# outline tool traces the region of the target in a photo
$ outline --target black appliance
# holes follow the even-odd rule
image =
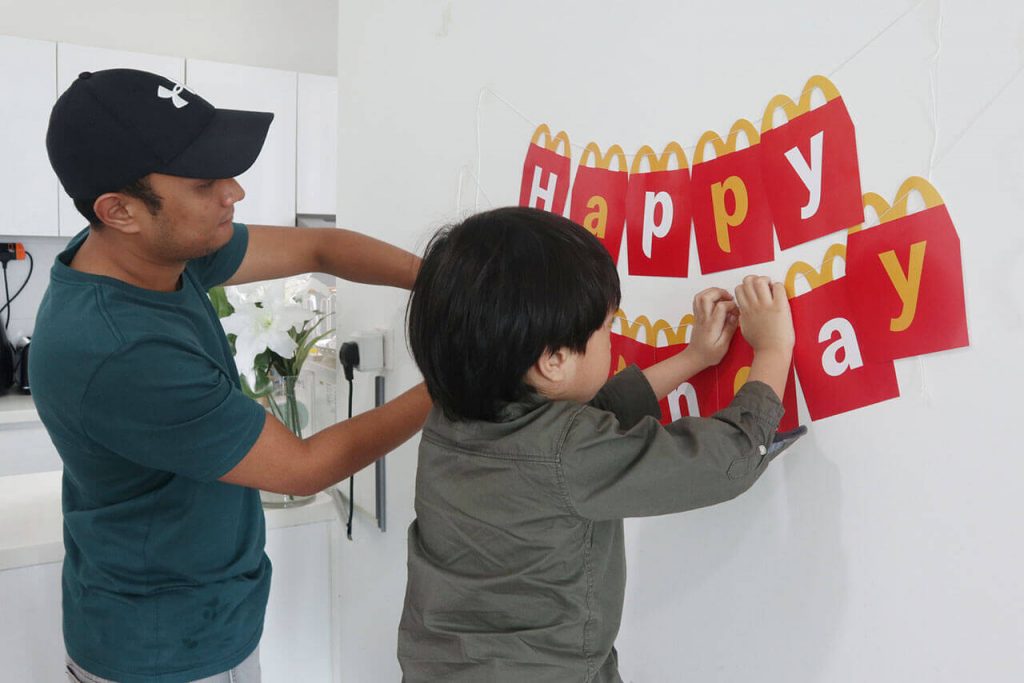
[[[15,352],[15,363],[17,370],[15,381],[16,386],[24,393],[31,393],[30,388],[28,368],[29,362],[29,358],[30,338],[23,338]]]
[[[15,379],[15,350],[8,340],[6,332],[1,324],[0,327],[0,395],[4,394],[13,386]]]

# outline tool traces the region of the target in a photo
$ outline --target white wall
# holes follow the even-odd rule
[[[339,45],[339,222],[419,250],[435,227],[467,210],[516,202],[522,161],[535,123],[566,130],[576,145],[620,143],[628,151],[676,140],[690,147],[706,128],[727,129],[739,116],[758,120],[768,99],[778,91],[796,95],[812,73],[832,73],[856,122],[863,188],[890,198],[907,175],[930,175],[947,202],[962,239],[971,348],[897,363],[902,398],[813,424],[808,438],[776,464],[752,491],[732,503],[687,514],[628,523],[629,586],[619,646],[626,681],[1011,681],[1024,679],[1024,590],[1020,524],[1024,506],[1017,492],[1024,470],[1016,445],[1020,348],[1024,348],[1024,192],[1024,77],[1024,7],[1017,3],[890,0],[718,3],[664,0],[593,4],[554,0],[490,4],[434,0],[421,3],[341,2]],[[390,530],[383,535],[360,523],[346,561],[342,658],[355,681],[398,680],[394,646],[405,581],[405,529],[411,520],[416,443],[389,457]],[[678,321],[696,291],[708,285],[734,285],[735,274],[684,280],[623,280],[626,312]],[[345,285],[340,290],[342,319],[353,329],[383,324],[401,330],[401,293]],[[818,260],[827,241],[788,251],[764,271],[779,278],[794,259]],[[416,381],[417,373],[405,354],[390,380],[393,392]],[[361,475],[361,502],[369,506],[369,475]],[[480,171],[479,194],[467,170]]]
[[[13,0],[0,0],[0,34],[133,51],[329,75],[334,75],[336,68],[336,40],[338,3],[334,0],[179,0],[175,2],[155,2],[151,0],[39,0],[30,3]]]

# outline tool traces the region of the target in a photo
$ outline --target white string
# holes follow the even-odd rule
[[[1002,97],[1009,88],[1020,76],[1024,71],[1024,62],[1011,75],[1007,81],[1003,84],[993,97],[988,100],[982,107],[954,137],[952,142],[939,154],[935,164],[937,166],[943,162],[951,150],[956,147],[969,130],[973,128],[994,103]]]
[[[927,176],[928,182],[932,183],[936,154],[940,132],[940,120],[938,106],[939,59],[942,48],[942,29],[943,21],[942,0],[937,0],[936,10],[937,14],[935,32],[935,50],[931,56],[929,70],[929,84],[932,113],[933,140],[930,152]],[[920,378],[920,383],[919,395],[928,406],[932,403],[932,397],[927,384],[925,364],[923,355],[918,355],[917,362]]]
[[[502,103],[534,129],[539,125],[530,117],[489,87],[485,86],[480,89],[478,97],[476,116],[477,146],[477,159],[478,177],[480,176],[481,150],[481,109],[485,93],[489,94]],[[917,3],[896,17],[853,53],[826,75],[830,78],[844,68],[855,58],[889,31],[906,17],[930,0],[919,0]],[[685,151],[691,152],[697,149],[697,143],[687,145],[680,145]],[[765,117],[762,116],[756,119],[749,119],[754,126],[759,128]],[[570,147],[579,150],[584,150],[586,145],[570,142]],[[798,101],[807,91],[806,86],[794,101]],[[633,158],[638,155],[626,153],[625,158]]]
[[[466,164],[459,168],[458,181],[458,187],[456,197],[456,210],[462,211],[462,186],[467,174],[472,178],[475,184],[478,198],[482,194],[488,205],[493,207],[494,204],[483,190],[479,178]],[[474,207],[474,211],[479,211],[479,201],[477,200]]]

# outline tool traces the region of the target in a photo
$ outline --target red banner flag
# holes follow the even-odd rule
[[[807,264],[799,261],[790,268],[786,283],[789,294],[796,337],[794,356],[796,370],[811,419],[818,420],[900,396],[893,362],[874,362],[864,359],[861,341],[852,321],[851,283],[848,277],[833,279],[832,267],[834,259],[846,253],[844,245],[835,245],[827,252],[820,274]],[[802,274],[813,287],[810,292],[795,297],[795,279]]]
[[[659,158],[651,147],[645,145],[635,155],[628,181],[626,199],[626,223],[628,270],[631,275],[686,277],[688,272],[691,218],[690,176],[685,152],[677,142],[670,142]],[[651,172],[641,172],[640,168],[645,158],[649,163]],[[678,169],[668,170],[672,155],[676,160]]]
[[[662,424],[667,424],[685,416],[695,417],[712,415],[718,403],[717,386],[717,372],[715,367],[711,367],[689,378],[661,400]],[[684,343],[657,348],[655,357],[658,362],[682,352],[689,345]]]
[[[861,224],[864,220],[854,124],[838,91],[832,82],[823,76],[814,76],[808,81],[797,105],[787,95],[778,95],[769,102],[763,117],[760,156],[765,186],[780,247],[786,249],[834,232]],[[825,95],[827,103],[812,110],[811,99],[816,88]],[[775,129],[774,118],[779,107],[783,109],[789,120]]]
[[[570,168],[571,148],[567,134],[563,130],[552,138],[550,130],[547,125],[541,124],[535,131],[525,159],[521,183],[519,205],[542,209],[563,216],[570,183]],[[560,147],[565,152],[559,153]]]
[[[851,234],[848,241],[848,276],[851,288],[858,293],[852,303],[858,330],[861,334],[865,359],[888,360],[925,354],[969,345],[959,237],[940,195],[925,178],[911,177],[901,187],[891,210],[879,211],[880,225]],[[908,199],[912,191],[920,192],[928,209],[908,215]]]
[[[729,405],[739,390],[748,379],[755,352],[737,328],[729,349],[717,367],[717,385],[718,401],[714,411],[723,409]],[[782,401],[785,412],[779,426],[779,431],[788,431],[796,428],[799,424],[793,367],[791,365]]]
[[[620,146],[613,144],[603,156],[599,147],[591,141],[585,148],[574,181],[570,206],[570,219],[586,228],[602,242],[617,264],[625,224],[628,172],[624,153]],[[611,161],[618,161],[620,171],[610,171]],[[591,155],[594,159],[593,166],[588,165]]]
[[[759,158],[759,133],[749,121],[742,119],[734,124],[725,143],[714,131],[708,131],[701,137],[696,149],[691,183],[694,227],[701,272],[705,274],[771,261],[774,257],[774,244],[770,206],[765,192]],[[704,150],[708,143],[713,144],[717,157],[704,162]],[[737,150],[737,137],[744,132],[749,144],[747,148]]]

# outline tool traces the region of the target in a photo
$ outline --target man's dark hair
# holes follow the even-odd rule
[[[151,215],[156,216],[162,208],[162,199],[152,188],[148,178],[144,176],[117,191],[142,201]],[[88,200],[77,199],[73,200],[76,209],[88,220],[91,227],[98,228],[102,226],[102,222],[95,213],[93,207],[98,196]]]
[[[449,419],[495,420],[503,404],[520,400],[533,390],[524,382],[527,371],[545,352],[564,348],[583,353],[590,337],[621,302],[617,268],[603,245],[587,230],[565,218],[539,210],[512,206],[481,213],[441,230],[430,240],[411,294],[408,309],[408,338],[412,354],[426,381],[430,395]]]

